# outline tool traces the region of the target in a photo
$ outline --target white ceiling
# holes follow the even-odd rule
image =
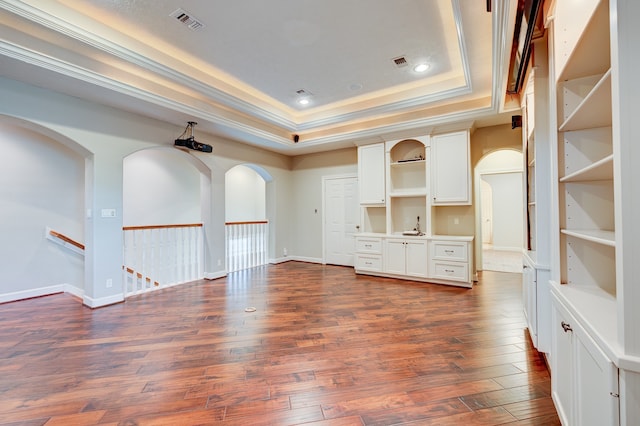
[[[505,105],[505,86],[517,0],[494,0],[490,14],[483,0],[133,0],[0,0],[0,75],[153,117],[182,126],[189,120],[197,121],[196,140],[207,141],[199,132],[216,134],[290,155],[295,155],[420,134],[449,126],[474,121],[482,125],[508,122],[513,102]],[[170,15],[179,8],[203,25],[198,30],[191,29]],[[431,67],[423,74],[413,71],[414,64],[426,62]],[[297,103],[301,89],[311,102],[305,107]],[[407,66],[396,66],[394,58],[405,57]],[[292,141],[293,134],[301,136],[298,144]],[[167,143],[171,143],[177,135],[167,135]]]

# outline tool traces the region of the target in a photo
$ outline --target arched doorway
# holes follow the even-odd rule
[[[476,227],[477,269],[522,273],[522,253],[524,233],[523,196],[522,176],[523,170],[523,157],[521,152],[510,149],[504,149],[491,152],[482,158],[476,166],[475,171]]]
[[[270,174],[262,167],[251,164],[242,164],[228,170],[225,175],[225,222],[226,244],[226,268],[229,273],[262,265],[268,263],[269,243],[269,223],[267,219],[267,184],[273,180]]]
[[[203,278],[207,258],[204,228],[208,219],[204,214],[211,202],[211,170],[196,157],[172,147],[155,147],[134,152],[123,159],[123,192],[124,272],[125,294],[130,295]]]
[[[85,231],[85,161],[93,155],[83,147],[66,137],[39,125],[17,118],[0,115],[0,150],[4,153],[0,159],[0,231],[3,243],[0,249],[4,267],[0,276],[0,303],[65,291],[83,298],[86,289],[84,249]]]

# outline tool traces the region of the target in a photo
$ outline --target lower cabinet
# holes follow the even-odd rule
[[[383,272],[382,261],[382,238],[378,237],[356,237],[355,269],[358,270],[372,272]]]
[[[522,286],[523,306],[525,318],[530,337],[534,346],[538,348],[537,312],[537,276],[535,267],[529,262],[527,257],[525,255],[524,258],[522,276]]]
[[[404,275],[412,277],[427,277],[427,242],[423,240],[412,240],[388,238],[385,241],[385,254],[384,271],[391,274],[395,274]]]
[[[552,395],[559,416],[564,426],[591,426],[619,425],[618,368],[602,351],[558,298],[554,294],[551,311],[552,329],[551,333],[552,343],[551,359]]]
[[[463,241],[454,241],[437,239],[430,241],[431,276],[436,278],[464,282],[471,282],[471,270],[470,266],[471,254],[471,244]]]
[[[355,273],[384,276],[468,287],[472,287],[472,237],[425,236],[417,237],[406,237],[382,234],[363,234],[356,236]]]

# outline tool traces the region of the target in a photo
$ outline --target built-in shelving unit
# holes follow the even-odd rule
[[[432,136],[428,135],[359,147],[359,179],[365,179],[379,176],[378,160],[381,149],[385,152],[385,199],[382,203],[376,190],[363,183],[368,194],[377,194],[361,199],[362,221],[362,232],[356,236],[356,273],[368,274],[471,287],[473,269],[472,236],[433,235],[432,218],[435,200],[432,196],[434,188],[432,179],[439,179],[443,197],[440,201],[443,210],[450,204],[457,206],[470,203],[469,160],[469,130]],[[435,160],[433,152],[434,140],[439,141],[441,158]],[[441,170],[438,174],[431,169],[437,161]],[[367,158],[373,162],[364,162]]]
[[[571,2],[556,1],[549,14],[553,38],[553,67],[557,138],[556,155],[556,181],[552,188],[557,196],[557,229],[553,230],[558,260],[551,277],[553,312],[551,364],[552,370],[552,394],[563,424],[632,425],[640,418],[640,408],[637,403],[637,391],[640,387],[640,335],[637,325],[640,321],[637,307],[640,302],[639,282],[637,278],[638,212],[630,201],[637,198],[637,136],[638,91],[635,70],[640,64],[636,52],[640,48],[639,3],[619,0],[584,0],[578,7]]]
[[[567,49],[558,64],[560,68],[556,82],[558,119],[558,172],[560,247],[560,282],[568,287],[558,289],[562,292],[572,287],[566,295],[575,299],[569,302],[578,310],[587,310],[577,316],[588,315],[601,303],[616,295],[615,248],[615,223],[612,124],[612,102],[610,54],[609,43],[598,42],[599,51],[584,43],[588,39],[609,40],[609,9],[606,1],[592,2],[591,16],[584,16],[582,31],[576,27],[580,23],[561,21],[567,28],[559,37],[576,31],[584,33],[583,37],[576,37],[573,50],[568,44],[573,38],[568,40],[556,39],[556,46],[561,55],[563,47]],[[611,319],[600,318],[592,323],[593,330],[611,345],[617,341],[617,335],[600,330],[600,324],[611,324]],[[615,310],[611,312],[602,311],[597,316],[616,315]],[[586,60],[585,48],[589,53],[590,61]]]
[[[551,299],[549,290],[551,233],[550,216],[551,195],[549,189],[551,185],[551,143],[550,138],[551,130],[548,110],[549,100],[548,38],[545,34],[532,42],[532,55],[525,84],[521,95],[523,138],[525,202],[523,208],[526,220],[526,225],[523,250],[523,270],[522,277],[523,307],[528,330],[533,344],[540,352],[550,352],[551,334]]]

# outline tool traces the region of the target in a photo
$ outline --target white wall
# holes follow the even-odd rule
[[[243,165],[239,165],[234,167],[226,172],[225,179],[225,222],[266,221],[266,184],[264,179],[255,170]]]
[[[0,122],[18,121],[26,123],[22,128],[37,128],[54,136],[52,140],[65,141],[82,152],[84,158],[86,187],[82,212],[89,211],[96,213],[88,217],[83,216],[85,251],[84,302],[90,306],[99,306],[122,300],[123,163],[128,155],[147,148],[159,148],[172,149],[173,141],[183,130],[184,126],[171,124],[68,96],[30,85],[0,77]],[[197,140],[213,145],[214,154],[191,152],[187,155],[203,163],[209,168],[210,178],[205,186],[211,202],[202,206],[202,216],[206,224],[207,268],[210,276],[222,276],[225,266],[218,266],[217,260],[225,258],[224,227],[225,172],[237,164],[250,163],[263,167],[274,179],[268,189],[267,214],[270,226],[272,252],[276,252],[280,247],[291,246],[289,242],[292,219],[290,169],[291,161],[288,157],[220,138],[215,138],[201,131]],[[117,217],[101,217],[101,209],[114,209]],[[14,217],[7,222],[12,226],[17,222]],[[112,288],[106,285],[107,280],[112,280]],[[3,260],[3,267],[12,267]],[[45,269],[40,274],[50,274]]]
[[[124,158],[123,175],[123,226],[132,226],[178,224],[201,223],[201,179],[200,172],[181,155],[182,151],[174,150],[149,149],[136,152]]]
[[[294,218],[290,225],[290,231],[295,237],[293,245],[288,248],[289,254],[309,261],[321,261],[323,256],[322,249],[323,240],[322,229],[322,220],[323,216],[322,207],[322,177],[350,174],[357,175],[357,147],[296,157],[293,159],[292,196],[294,211]]]
[[[0,121],[0,220],[0,232],[2,243],[0,247],[0,301],[2,295],[17,292],[27,292],[34,289],[64,284],[68,284],[79,289],[84,288],[84,261],[83,257],[45,238],[45,228],[49,227],[80,242],[84,242],[83,222],[84,200],[84,158],[63,145],[35,132]]]

